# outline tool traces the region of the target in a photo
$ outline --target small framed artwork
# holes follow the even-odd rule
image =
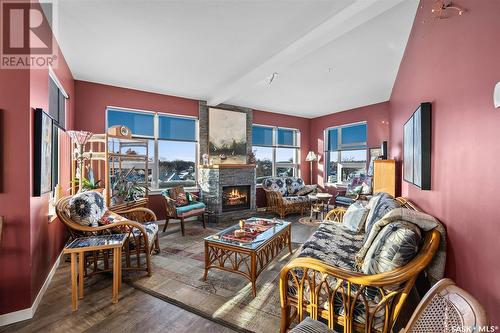
[[[52,139],[53,129],[52,131],[53,121],[51,117],[41,109],[37,108],[35,112],[34,141],[34,168],[33,183],[34,187],[33,192],[33,196],[39,196],[52,191]]]
[[[380,147],[376,147],[374,148],[370,148],[369,151],[369,163],[368,170],[367,174],[370,176],[373,176],[374,172],[374,161],[378,159],[381,159],[382,155],[382,150]]]

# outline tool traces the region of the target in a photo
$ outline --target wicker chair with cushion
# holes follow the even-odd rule
[[[372,177],[364,175],[358,175],[353,177],[347,186],[346,190],[338,192],[335,198],[335,206],[348,206],[359,200],[367,200],[372,193]]]
[[[406,327],[401,330],[400,333],[437,333],[494,331],[490,329],[488,318],[484,309],[470,294],[456,286],[454,282],[450,279],[442,279],[431,288],[426,294],[415,310]],[[337,333],[333,330],[330,330],[326,324],[307,317],[307,318],[289,332],[292,333]]]
[[[282,218],[288,214],[295,213],[303,214],[310,206],[310,201],[308,194],[318,191],[317,186],[315,185],[305,185],[303,180],[301,178],[293,177],[272,177],[264,179],[262,186],[266,194],[267,204],[267,211],[278,214]]]
[[[119,214],[108,210],[103,203],[104,199],[99,192],[85,192],[62,198],[56,203],[56,213],[61,222],[66,226],[72,239],[99,234],[120,233],[126,233],[128,237],[122,252],[125,259],[125,270],[147,271],[151,276],[151,256],[153,252],[159,253],[158,227],[156,223],[156,214],[147,208],[136,208],[123,211]],[[110,270],[108,252],[94,254],[86,258],[86,267],[93,266],[92,274]],[[145,257],[146,265],[141,260],[141,256]],[[100,267],[99,263],[102,259],[104,268]],[[90,219],[81,218],[86,214]],[[89,203],[89,198],[94,201]]]
[[[206,228],[205,221],[202,217],[206,209],[205,203],[197,201],[198,197],[191,193],[187,193],[182,186],[177,186],[161,192],[164,199],[166,211],[166,221],[163,230],[165,233],[170,219],[179,219],[181,224],[181,232],[183,237],[185,234],[184,222],[186,218],[197,216],[201,216],[202,218],[203,228]]]
[[[415,206],[403,198],[395,199],[386,194],[373,197],[372,208],[366,222],[365,231],[357,233],[349,230],[340,223],[345,211],[337,208],[327,215],[327,219],[303,245],[297,258],[293,259],[282,270],[280,276],[280,297],[282,313],[281,324],[281,333],[285,332],[293,321],[301,322],[308,316],[315,320],[323,320],[331,330],[343,325],[345,332],[390,332],[420,272],[425,269],[428,276],[432,276],[432,281],[441,278],[444,271],[443,248],[438,245],[444,243],[445,232],[441,224],[434,218],[417,210]],[[388,201],[397,202],[397,208],[392,206]]]

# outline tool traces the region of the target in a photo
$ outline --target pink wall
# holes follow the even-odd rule
[[[324,173],[325,162],[324,155],[324,130],[330,127],[365,121],[367,122],[367,143],[368,147],[380,147],[382,141],[389,139],[389,102],[383,102],[329,115],[311,119],[310,141],[311,149],[317,153],[321,154],[321,159],[319,163],[313,163],[313,174],[314,182],[322,186],[327,181]],[[335,192],[332,188],[328,190]]]
[[[198,101],[190,99],[183,98],[112,86],[76,80],[75,82],[76,100],[75,126],[80,130],[85,130],[97,133],[104,133],[105,129],[105,111],[107,106],[112,106],[152,111],[157,112],[168,113],[198,117]]]
[[[33,171],[33,152],[34,108],[40,107],[48,111],[48,70],[33,69],[27,70],[0,70],[0,93],[2,104],[1,126],[3,153],[1,157],[4,169],[1,177],[3,184],[0,195],[0,215],[6,217],[0,248],[0,314],[29,308],[32,304],[55,261],[60,253],[66,239],[63,225],[58,220],[48,224],[48,194],[38,197],[32,197]],[[70,97],[67,116],[69,128],[72,126],[73,114],[73,78],[61,52],[59,52],[59,62],[54,71]],[[61,140],[61,177],[63,188],[69,186],[69,141],[64,133]]]
[[[447,227],[449,239],[447,270],[446,274],[477,298],[486,308],[494,323],[500,324],[500,280],[497,275],[500,249],[500,208],[498,196],[499,181],[496,176],[500,159],[499,133],[500,119],[500,110],[493,108],[492,96],[494,84],[500,80],[500,45],[498,41],[500,30],[500,1],[488,1],[462,0],[456,3],[467,9],[464,15],[438,21],[431,17],[432,0],[423,0],[419,8],[393,90],[390,102],[390,124],[391,144],[390,156],[400,160],[402,156],[402,126],[420,102],[428,101],[432,103],[432,191],[423,191],[402,181],[402,194],[417,203],[422,209],[440,219]]]
[[[0,178],[2,185],[0,192],[0,215],[5,218],[0,246],[0,314],[23,309],[31,306],[31,301],[30,239],[30,204],[28,199],[31,195],[30,180],[30,157],[28,148],[30,144],[29,132],[30,127],[29,108],[29,70],[8,70],[0,69],[0,137],[2,148],[2,153],[0,157],[2,171]]]

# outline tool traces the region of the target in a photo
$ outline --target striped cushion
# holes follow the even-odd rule
[[[309,317],[306,317],[303,321],[299,323],[296,327],[289,331],[289,333],[336,333],[335,331],[328,328],[324,323],[314,320]]]

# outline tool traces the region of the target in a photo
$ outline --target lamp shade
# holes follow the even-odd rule
[[[78,144],[83,145],[85,145],[90,138],[92,137],[93,133],[86,131],[77,131],[71,130],[66,132],[68,133],[68,134],[72,140]]]
[[[311,161],[315,161],[317,159],[317,155],[313,152],[315,151],[309,151],[305,159],[305,160],[310,162]]]

